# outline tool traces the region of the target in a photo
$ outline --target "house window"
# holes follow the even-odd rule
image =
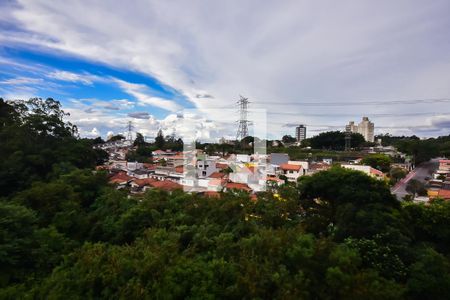
[[[206,176],[206,171],[203,171],[202,174],[202,176]]]

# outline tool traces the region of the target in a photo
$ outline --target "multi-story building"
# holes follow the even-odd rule
[[[346,131],[347,131],[355,133],[359,133],[363,136],[366,141],[370,142],[374,142],[374,123],[370,121],[368,117],[363,117],[361,122],[357,125],[352,121],[351,120],[347,126],[346,124]]]
[[[300,143],[304,140],[306,139],[306,126],[302,125],[300,125],[296,127],[295,136],[298,143]]]

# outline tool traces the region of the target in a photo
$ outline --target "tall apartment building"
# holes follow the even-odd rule
[[[302,125],[300,125],[296,127],[295,135],[297,142],[301,143],[302,141],[306,139],[306,126]]]
[[[361,122],[357,125],[352,121],[351,120],[347,126],[346,124],[346,131],[349,131],[355,133],[359,133],[363,136],[366,141],[370,142],[374,142],[374,123],[370,121],[368,117],[363,117]]]

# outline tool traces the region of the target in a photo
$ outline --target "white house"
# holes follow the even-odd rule
[[[285,164],[281,164],[280,167],[281,174],[287,177],[288,181],[292,181],[293,182],[297,181],[298,177],[299,177],[305,174],[303,174],[302,166],[299,164],[295,164],[283,163]]]

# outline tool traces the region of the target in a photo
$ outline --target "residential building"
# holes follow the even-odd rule
[[[384,179],[385,177],[384,173],[370,166],[362,165],[358,165],[342,164],[341,167],[354,170],[363,172],[364,173],[369,176],[379,179]]]
[[[374,142],[374,123],[370,121],[368,117],[363,117],[361,122],[357,125],[355,125],[354,121],[350,121],[348,125],[346,125],[346,131],[348,131],[354,133],[359,133],[363,136],[366,141],[370,142]]]
[[[296,127],[295,136],[298,143],[300,143],[304,140],[306,139],[306,126],[304,125],[300,125]]]
[[[281,165],[280,166],[281,174],[286,176],[288,180],[288,181],[295,182],[297,181],[298,177],[303,176],[302,165],[298,164],[292,164],[286,163]]]

